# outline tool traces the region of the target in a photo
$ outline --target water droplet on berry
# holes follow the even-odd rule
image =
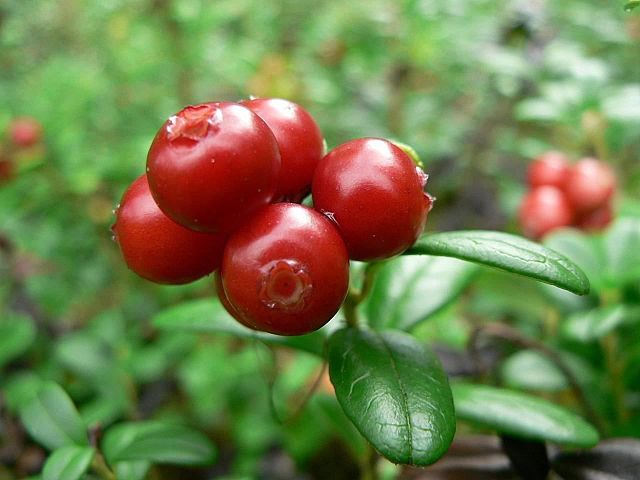
[[[335,217],[335,213],[321,209],[320,208],[320,212],[324,215],[331,221],[335,224],[337,225],[337,221]]]
[[[261,269],[262,277],[262,281],[260,287],[259,297],[262,303],[269,309],[277,309],[287,313],[299,313],[305,308],[306,302],[312,290],[312,284],[311,279],[304,267],[294,260],[277,260],[267,264]]]

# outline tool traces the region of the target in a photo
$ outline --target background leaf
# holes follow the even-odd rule
[[[412,337],[401,332],[389,331],[379,333],[348,328],[334,333],[329,339],[329,361],[330,377],[335,389],[337,398],[347,416],[374,447],[392,462],[413,465],[428,465],[433,463],[445,453],[452,441],[455,430],[455,419],[451,394],[446,377],[438,360],[427,348]]]
[[[284,346],[322,356],[326,337],[324,331],[320,330],[306,335],[287,337],[252,330],[242,325],[232,318],[217,299],[201,299],[183,303],[165,310],[156,315],[153,320],[154,325],[160,329],[191,332],[228,334],[247,339],[256,339],[271,344]]]
[[[640,307],[636,306],[629,306],[621,304],[617,304],[604,307],[597,308],[586,311],[578,312],[563,322],[561,329],[563,335],[569,339],[581,342],[588,342],[598,340],[623,325],[633,323],[640,324]]]
[[[568,410],[547,401],[523,393],[482,385],[457,383],[452,385],[457,417],[462,420],[512,436],[531,440],[546,441],[563,445],[583,447],[590,447],[598,443],[599,436],[595,429],[585,421]]]
[[[619,286],[632,281],[640,279],[640,240],[640,219],[636,218],[624,218],[619,220],[609,228],[603,239],[604,243],[607,266],[608,281],[613,285]]]
[[[72,401],[63,389],[52,381],[43,385],[29,402],[20,409],[20,417],[24,425],[31,436],[44,446],[51,450],[70,444],[81,445],[87,445],[87,437],[84,425]]]
[[[115,425],[106,431],[101,447],[107,460],[112,465],[125,461],[145,461],[185,465],[204,465],[213,463],[215,456],[214,447],[208,438],[201,433],[186,426],[160,421],[148,421],[144,422],[134,422]]]
[[[23,315],[11,314],[0,319],[0,367],[22,354],[30,347],[34,340],[36,335],[36,330],[30,318]]]
[[[82,447],[73,445],[69,445],[55,450],[47,460],[44,466],[42,474],[43,480],[76,480],[80,479],[90,466],[94,455],[94,450],[90,447]]]
[[[460,231],[424,235],[405,254],[423,254],[453,257],[486,265],[529,277],[570,291],[577,294],[586,294],[589,290],[589,281],[579,267],[561,254],[518,236],[499,232],[483,231]]]
[[[390,328],[409,330],[422,321],[437,313],[457,298],[470,283],[478,267],[470,263],[446,257],[425,256],[401,256],[386,262],[376,274],[373,287],[364,305],[364,310],[370,324],[377,329]]]

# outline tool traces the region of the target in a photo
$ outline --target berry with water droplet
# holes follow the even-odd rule
[[[264,121],[245,106],[228,102],[221,102],[189,106],[167,120],[154,139],[147,157],[147,168],[149,183],[154,199],[165,214],[178,223],[190,229],[206,232],[231,232],[250,215],[271,202],[274,196],[280,172],[280,155],[275,137]]]
[[[401,253],[412,245],[423,231],[428,213],[432,206],[432,198],[423,191],[427,176],[402,149],[387,140],[375,138],[362,138],[342,144],[327,154],[319,163],[313,178],[312,193],[315,208],[322,212],[330,212],[348,248],[350,257],[355,260],[370,260],[387,258]]]
[[[275,198],[297,199],[303,197],[310,189],[313,174],[317,164],[324,154],[324,142],[321,130],[311,115],[299,105],[287,100],[275,98],[259,98],[241,102],[263,119],[275,135],[281,156],[282,166]]]
[[[231,315],[242,323],[255,329],[281,335],[298,335],[308,333],[321,327],[333,317],[340,307],[347,293],[349,274],[349,261],[346,247],[335,226],[321,214],[308,207],[291,203],[277,203],[264,208],[231,235],[225,248],[221,270],[222,292],[221,300]]]
[[[116,211],[116,221],[112,228],[114,237],[129,268],[145,279],[162,284],[182,284],[191,282],[211,273],[220,266],[226,237],[221,234],[210,234],[193,231],[174,222],[161,211],[152,198],[146,176],[142,175],[130,185]]]

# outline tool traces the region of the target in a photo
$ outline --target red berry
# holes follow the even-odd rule
[[[328,322],[339,309],[346,295],[349,276],[349,263],[346,247],[334,225],[322,215],[310,208],[292,203],[277,203],[264,208],[231,235],[225,248],[221,271],[222,283],[227,302],[231,307],[228,312],[242,323],[258,330],[284,335],[298,335],[314,331]]]
[[[534,188],[540,186],[548,185],[560,188],[564,186],[570,167],[569,161],[565,155],[559,152],[553,151],[545,153],[534,160],[529,166],[527,176],[529,185]]]
[[[402,252],[412,245],[423,231],[427,215],[432,205],[431,198],[423,190],[427,177],[406,153],[389,141],[375,138],[364,138],[350,141],[334,149],[320,161],[313,178],[312,193],[315,208],[335,222],[348,247],[350,258],[357,260],[371,260],[391,257]]]
[[[324,143],[322,134],[317,124],[311,115],[299,105],[290,101],[276,98],[256,99],[241,102],[263,119],[275,135],[281,155],[282,167],[277,190],[275,198],[298,198],[309,191],[311,184],[313,173],[324,152]]]
[[[152,198],[146,176],[142,175],[134,181],[125,193],[116,212],[116,221],[112,229],[126,263],[130,269],[145,279],[161,284],[182,284],[191,282],[211,273],[220,266],[226,237],[221,234],[209,234],[192,231],[174,222],[162,213]]]
[[[616,184],[616,177],[612,168],[607,164],[592,158],[584,158],[575,164],[571,169],[568,175],[565,185],[565,192],[569,201],[577,213],[583,213],[595,210],[605,205],[612,197],[614,193]]]
[[[572,223],[573,217],[573,212],[562,191],[555,187],[549,186],[542,186],[529,191],[525,196],[520,206],[519,215],[520,223],[525,235],[532,238],[539,239],[551,231],[561,227],[568,226]]]
[[[589,232],[596,232],[601,230],[608,226],[613,221],[613,207],[611,202],[607,202],[605,205],[595,210],[578,216],[575,222],[576,227]]]
[[[41,139],[42,128],[40,124],[36,119],[29,117],[21,117],[12,121],[9,127],[9,134],[13,144],[19,147],[30,147],[37,143]]]
[[[147,157],[147,172],[152,193],[158,205],[166,215],[182,225],[194,230],[209,232],[229,232],[238,226],[248,216],[273,200],[280,171],[280,156],[276,140],[268,126],[248,108],[238,104],[224,102],[189,106],[170,118],[161,128],[154,139]]]

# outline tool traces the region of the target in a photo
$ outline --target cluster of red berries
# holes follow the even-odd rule
[[[189,106],[167,120],[155,136],[148,154],[146,172],[128,188],[117,210],[113,231],[127,265],[140,276],[157,283],[174,284],[187,283],[217,271],[215,283],[220,301],[234,318],[251,328],[283,335],[297,335],[319,329],[335,315],[345,298],[349,282],[349,260],[375,260],[397,255],[412,245],[423,230],[433,199],[423,191],[427,177],[404,150],[383,138],[363,138],[347,142],[326,154],[323,136],[313,117],[297,103],[279,99],[252,99],[238,103],[220,102]],[[314,208],[299,204],[311,191]]]
[[[592,158],[584,158],[572,165],[563,153],[551,151],[544,154],[534,160],[529,166],[527,179],[530,188],[520,204],[519,217],[524,234],[532,238],[539,239],[555,229],[572,226],[587,231],[599,231],[610,223],[613,217],[612,199],[616,188],[616,177],[612,168],[607,164]]]
[[[0,184],[10,180],[14,177],[16,166],[15,168],[14,152],[32,148],[40,142],[42,135],[42,128],[40,124],[36,119],[29,117],[19,117],[11,121],[8,130],[7,140],[4,145],[0,146]]]

